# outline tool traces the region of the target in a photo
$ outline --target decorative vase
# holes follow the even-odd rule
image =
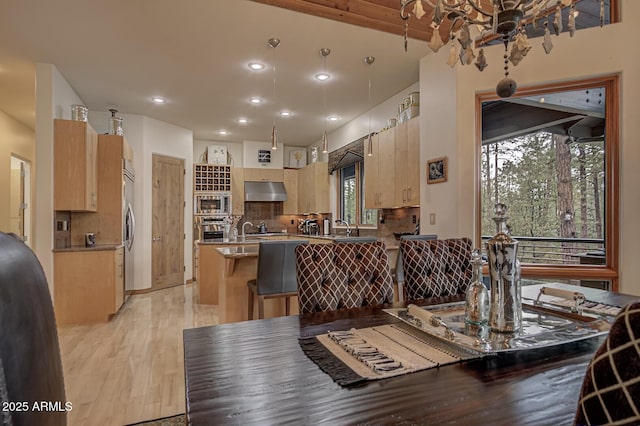
[[[489,294],[488,291],[482,282],[482,258],[479,250],[475,249],[472,254],[471,258],[472,272],[472,281],[468,288],[466,293],[465,314],[465,322],[468,324],[482,325],[488,323],[490,304]]]
[[[500,203],[495,205],[494,211],[496,215],[493,219],[497,226],[497,234],[486,243],[488,257],[491,288],[491,302],[489,316],[489,325],[492,331],[503,333],[514,333],[520,331],[522,324],[522,314],[520,272],[520,266],[517,257],[518,242],[509,236],[506,223],[507,219],[505,215],[507,209],[506,205]]]

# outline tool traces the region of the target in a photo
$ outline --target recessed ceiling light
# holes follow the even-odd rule
[[[320,74],[316,74],[315,77],[316,79],[321,81],[325,81],[331,78],[331,75],[327,73],[318,73]]]
[[[283,111],[279,114],[283,117],[289,117],[293,114],[289,111]]]
[[[255,97],[254,97],[250,99],[250,103],[255,104],[260,104],[262,101],[262,99]]]
[[[166,100],[164,98],[160,97],[154,97],[153,96],[152,101],[157,104],[162,104],[166,103]]]
[[[217,133],[220,135],[228,135],[229,133],[229,132],[225,130],[221,130]]]
[[[244,118],[239,118],[238,121],[238,123],[242,124],[246,124],[248,123],[248,119]]]
[[[341,118],[339,117],[334,115],[330,115],[332,116],[327,117],[327,120],[332,121],[337,121]]]
[[[249,68],[253,70],[261,70],[265,68],[265,65],[260,63],[254,62],[252,62],[248,64]]]

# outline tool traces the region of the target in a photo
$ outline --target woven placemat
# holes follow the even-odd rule
[[[300,345],[305,354],[336,382],[342,386],[349,386],[371,380],[378,380],[482,357],[484,354],[455,346],[416,330],[404,324],[392,324],[380,326],[333,332],[309,338],[300,339]]]

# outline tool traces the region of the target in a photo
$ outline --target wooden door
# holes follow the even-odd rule
[[[184,280],[184,160],[154,154],[152,174],[153,183],[152,204],[152,289],[158,289],[183,284]]]
[[[10,173],[10,198],[9,202],[10,212],[10,223],[9,232],[14,233],[24,239],[24,208],[25,204],[24,195],[24,164],[23,162],[12,157]],[[19,162],[19,168],[14,167],[17,162]]]

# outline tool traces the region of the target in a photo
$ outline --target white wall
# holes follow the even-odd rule
[[[51,295],[55,284],[53,280],[53,257],[52,250],[54,245],[53,226],[53,119],[58,118],[70,119],[71,115],[71,104],[83,104],[82,100],[64,78],[54,65],[46,64],[36,64],[36,160],[37,168],[35,172],[36,187],[35,194],[34,251],[42,265],[48,281]]]
[[[243,167],[248,168],[278,168],[282,169],[284,166],[284,145],[280,143],[277,144],[278,149],[274,150],[271,150],[271,142],[265,142],[243,141]],[[258,163],[258,150],[268,150],[271,154],[271,163]]]
[[[420,91],[420,82],[416,82],[383,102],[375,106],[368,111],[334,131],[328,134],[329,148],[330,152],[350,143],[368,134],[370,129],[373,132],[378,132],[387,126],[388,119],[397,117],[399,105],[409,93]],[[330,177],[330,199],[332,212],[337,216],[337,208],[336,203],[337,197],[335,180],[336,176],[333,173]],[[322,154],[321,147],[321,140],[310,146],[318,146],[319,161],[328,162],[328,154]],[[420,105],[426,101],[421,94]],[[310,152],[307,153],[308,162],[310,162]],[[424,182],[424,171],[421,171],[422,177]],[[421,105],[420,110],[422,115],[423,108]],[[433,97],[430,102],[434,102]],[[421,221],[421,230],[422,226],[423,221]]]
[[[531,43],[534,47],[518,67],[511,69],[511,77],[518,81],[519,87],[617,73],[621,73],[620,166],[620,207],[617,220],[620,224],[620,291],[640,295],[640,283],[636,278],[635,258],[640,251],[640,223],[637,219],[640,203],[637,184],[640,180],[640,146],[637,142],[637,136],[640,132],[637,101],[640,96],[640,59],[629,52],[634,49],[632,43],[640,37],[640,29],[630,17],[640,16],[640,3],[636,0],[622,0],[623,23],[578,31],[572,39],[566,33],[553,40],[555,49],[547,56],[536,39]],[[455,84],[448,84],[446,91],[435,82],[446,78],[443,66],[447,54],[429,55],[422,59],[420,89],[423,106],[421,112],[421,141],[424,151],[430,155],[439,152],[450,157],[449,182],[428,187],[424,186],[421,193],[422,216],[432,209],[445,209],[458,220],[455,226],[450,226],[441,214],[433,231],[443,236],[475,236],[477,169],[475,130],[475,93],[483,91],[493,91],[497,83],[502,77],[502,46],[493,46],[485,49],[490,66],[482,73],[473,67],[464,67],[449,71],[455,80]],[[425,101],[431,97],[438,99],[437,104],[431,105],[427,111]],[[455,135],[446,130],[444,125],[455,128]]]
[[[194,140],[193,145],[193,158],[194,162],[201,162],[201,157],[206,151],[208,146],[227,146],[227,151],[231,158],[231,165],[235,167],[243,167],[243,144],[239,142],[204,140]]]
[[[138,220],[138,234],[134,244],[135,289],[151,288],[151,234],[152,154],[156,153],[185,160],[186,173],[185,178],[185,198],[186,202],[184,230],[186,237],[184,244],[186,270],[184,276],[185,281],[192,276],[192,244],[191,219],[192,213],[191,192],[193,153],[193,139],[191,131],[143,116],[120,114],[123,118],[125,135],[134,152],[134,166],[136,170],[136,179],[134,187],[134,194],[136,201],[134,209]],[[53,232],[53,118],[71,119],[71,105],[84,103],[74,90],[54,66],[49,64],[36,64],[37,89],[36,94],[36,176],[34,250],[43,266],[53,294]],[[89,115],[89,122],[98,133],[105,133],[110,113],[91,111]]]
[[[157,154],[184,160],[186,173],[184,187],[185,204],[184,217],[184,230],[186,237],[184,243],[185,281],[192,278],[192,207],[192,166],[196,149],[194,144],[192,131],[144,116],[118,113],[123,119],[123,129],[125,138],[134,151],[135,182],[134,187],[134,212],[136,216],[136,236],[133,247],[134,265],[134,290],[149,289],[152,284],[152,195],[153,191],[152,172],[152,155]],[[89,111],[89,123],[100,133],[105,133],[108,127],[109,112],[97,111]]]

